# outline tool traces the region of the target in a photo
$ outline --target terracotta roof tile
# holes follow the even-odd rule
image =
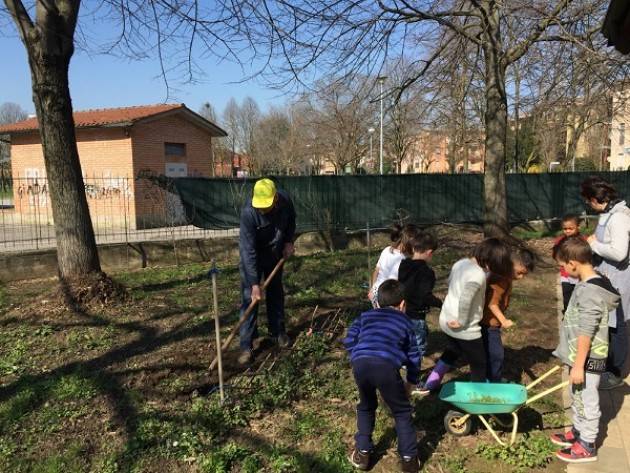
[[[127,124],[165,112],[181,108],[185,108],[185,104],[157,104],[153,105],[136,106],[120,108],[97,109],[82,111],[77,111],[73,113],[76,128],[106,126],[111,126]],[[0,125],[0,134],[9,134],[15,132],[33,131],[38,129],[38,122],[37,118],[30,118],[26,120],[10,124]]]

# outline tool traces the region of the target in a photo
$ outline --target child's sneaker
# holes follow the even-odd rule
[[[571,447],[579,438],[579,434],[573,427],[571,430],[565,433],[558,433],[550,435],[550,441],[554,444],[561,447]]]
[[[424,383],[420,382],[412,389],[411,394],[412,397],[423,397],[428,395],[431,391],[427,389],[424,387]]]
[[[566,462],[573,463],[580,463],[593,462],[597,461],[597,452],[594,443],[588,443],[581,440],[578,440],[573,443],[571,447],[556,452],[557,458]]]
[[[402,473],[419,473],[420,469],[420,465],[417,456],[413,457],[401,457],[400,461]]]
[[[370,451],[364,451],[358,449],[358,448],[354,448],[348,457],[349,462],[356,468],[365,471],[369,469],[370,461]]]

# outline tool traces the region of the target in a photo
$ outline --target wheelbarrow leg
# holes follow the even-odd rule
[[[518,417],[515,411],[511,413],[512,417],[512,422],[508,424],[501,421],[497,416],[491,414],[491,418],[496,422],[503,428],[512,428],[509,445],[514,444],[518,427]]]
[[[518,416],[516,412],[512,412],[513,422],[513,426],[509,445],[513,445],[516,439],[516,435],[518,427]]]
[[[471,417],[471,414],[465,414],[459,419],[453,422],[455,425],[458,428],[465,424],[467,420]]]
[[[513,422],[512,430],[509,443],[506,443],[500,439],[495,431],[490,424],[483,415],[477,415],[477,416],[499,444],[504,447],[514,444],[518,427],[518,417],[516,412],[512,412]]]

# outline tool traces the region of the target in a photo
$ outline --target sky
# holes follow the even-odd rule
[[[167,90],[160,74],[160,64],[156,57],[141,61],[133,61],[108,55],[89,54],[77,49],[72,59],[70,67],[70,90],[74,109],[78,110],[162,103],[166,100]],[[225,61],[219,65],[213,57],[199,63],[207,76],[202,78],[200,83],[181,83],[171,80],[171,85],[176,89],[167,102],[185,103],[190,109],[198,111],[202,104],[210,102],[220,115],[231,96],[239,102],[248,95],[255,99],[263,111],[270,105],[279,105],[287,101],[287,97],[278,91],[267,88],[253,80],[242,83],[233,83],[242,80],[243,72],[239,66]],[[34,113],[30,74],[25,50],[17,35],[0,36],[0,53],[2,57],[0,76],[0,103],[13,102],[18,104],[29,113]]]

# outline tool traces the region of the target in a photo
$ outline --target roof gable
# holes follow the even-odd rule
[[[119,108],[99,109],[72,112],[76,128],[117,127],[129,126],[146,119],[155,118],[166,113],[182,113],[184,117],[205,129],[213,136],[227,136],[226,132],[216,125],[187,108],[184,104],[159,104],[155,105],[136,106]],[[29,118],[29,119],[10,124],[0,125],[0,134],[10,134],[34,131],[38,130],[38,118]]]

